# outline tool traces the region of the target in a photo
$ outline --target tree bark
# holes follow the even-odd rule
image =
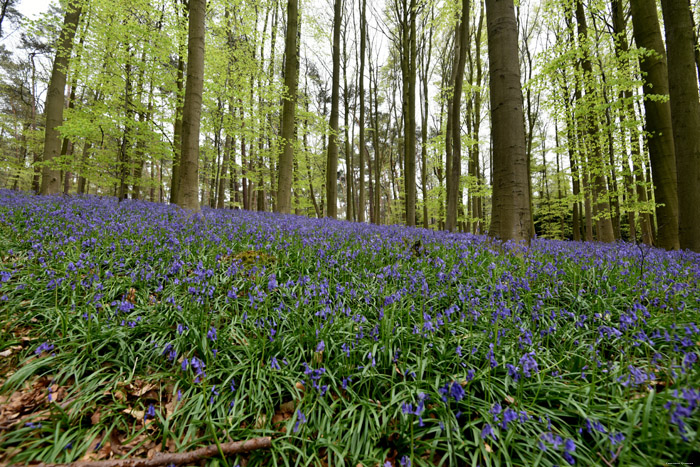
[[[700,252],[700,215],[698,215],[700,204],[700,106],[694,49],[695,45],[688,0],[661,0],[665,27],[666,42],[668,49],[668,68],[674,72],[668,74],[671,113],[677,172],[678,208],[678,233],[680,248]]]
[[[513,2],[509,0],[486,0],[491,111],[492,118],[491,133],[493,144],[493,203],[491,224],[488,235],[504,240],[529,241],[532,236],[528,185],[529,169],[527,165],[523,105],[518,54],[518,33]]]
[[[69,65],[73,42],[82,9],[82,0],[69,0],[64,18],[64,22],[59,37],[45,104],[46,122],[44,146],[42,177],[40,192],[43,195],[59,193],[61,189],[60,171],[55,166],[55,159],[60,155],[61,145],[60,133],[56,128],[63,124],[64,94],[66,83],[66,72]]]
[[[456,29],[454,51],[452,95],[448,105],[448,111],[450,115],[447,131],[451,133],[450,143],[452,147],[451,154],[447,154],[451,159],[447,173],[447,204],[446,229],[453,232],[457,225],[457,212],[461,196],[460,184],[461,174],[461,100],[463,88],[463,78],[465,69],[467,52],[469,45],[469,25],[470,5],[469,0],[462,0],[460,20]]]
[[[403,81],[404,144],[403,158],[404,162],[404,175],[406,222],[406,226],[416,226],[415,208],[416,200],[416,117],[416,67],[417,50],[416,45],[416,25],[417,19],[416,0],[403,0],[403,19],[401,27],[402,41],[401,66]]]
[[[583,51],[583,58],[580,63],[583,70],[586,101],[591,107],[587,111],[586,127],[588,136],[586,147],[587,153],[590,149],[593,155],[589,157],[589,172],[592,171],[597,235],[597,239],[604,242],[613,242],[615,238],[610,212],[610,205],[608,199],[608,192],[604,172],[605,166],[600,145],[598,133],[599,129],[597,119],[593,112],[594,96],[595,92],[593,87],[592,78],[593,73],[587,44],[588,38],[588,32],[585,14],[581,0],[576,0],[576,16],[579,38],[583,43],[578,45]]]
[[[366,0],[361,0],[360,5],[360,43],[359,88],[360,112],[359,123],[359,196],[357,214],[357,220],[360,222],[365,222],[365,207],[366,203],[365,194],[365,154],[366,150],[365,133],[365,97],[364,74],[366,50]]]
[[[669,87],[665,48],[663,43],[655,0],[630,0],[634,36],[637,47],[655,52],[639,58],[639,66],[645,78],[643,89],[648,148],[654,182],[654,193],[657,203],[656,212],[658,225],[657,240],[658,246],[667,249],[679,249],[678,228],[678,194],[676,176],[676,160],[671,113],[671,103],[654,97],[668,95]],[[624,22],[619,17],[617,22]]]
[[[288,0],[287,13],[287,28],[285,46],[285,82],[286,94],[283,106],[281,136],[284,147],[279,159],[278,185],[276,207],[277,212],[290,214],[291,210],[291,193],[293,178],[293,164],[295,133],[295,117],[298,83],[298,75],[299,71],[297,51],[298,21],[298,0]]]
[[[204,70],[205,28],[206,0],[189,0],[188,8],[189,14],[187,76],[183,109],[183,123],[179,178],[180,179],[176,202],[181,207],[197,213],[200,209],[198,193],[199,189],[199,139]]]

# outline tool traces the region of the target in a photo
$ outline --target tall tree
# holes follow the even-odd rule
[[[195,212],[200,211],[199,192],[199,146],[200,124],[204,75],[205,30],[206,0],[189,0],[188,7],[189,16],[187,73],[183,111],[182,143],[181,150],[179,175],[180,179],[176,202],[180,206]]]
[[[175,117],[173,125],[173,158],[170,191],[170,203],[175,203],[178,197],[180,178],[180,169],[182,141],[182,117],[184,98],[185,62],[185,47],[184,40],[180,39],[180,35],[178,35],[178,61],[176,77]],[[178,13],[177,20],[177,24],[184,20],[180,19],[179,13],[182,9],[184,17],[187,10],[176,5],[175,11]]]
[[[526,155],[523,102],[518,55],[518,33],[513,0],[486,0],[491,112],[491,133],[493,148],[493,199],[491,224],[488,234],[502,240],[529,241],[533,234],[531,230],[528,180],[529,174]]]
[[[365,131],[365,97],[364,74],[366,50],[366,0],[360,0],[360,44],[359,75],[359,95],[360,105],[359,128],[359,164],[360,168],[359,175],[359,196],[357,214],[357,219],[360,223],[365,221],[365,206],[366,202],[365,195],[365,156],[366,152]]]
[[[338,157],[339,102],[340,88],[340,39],[342,15],[342,0],[334,0],[334,7],[333,32],[332,55],[332,80],[331,99],[330,132],[328,140],[326,171],[326,193],[327,215],[333,218],[337,218],[337,179]]]
[[[655,0],[630,0],[634,38],[638,48],[648,51],[644,56],[640,56],[639,65],[644,77],[644,84],[643,88],[648,150],[654,182],[654,193],[657,205],[656,209],[657,223],[657,245],[663,248],[676,250],[679,246],[678,231],[678,197],[676,181],[676,164],[671,113],[671,105],[668,100],[658,98],[669,94],[669,87],[665,48],[663,43]],[[624,23],[619,5],[614,18],[619,29]],[[618,42],[622,48],[626,50],[626,38],[620,28]]]
[[[673,72],[669,74],[669,91],[677,171],[679,227],[678,231],[680,247],[700,253],[700,217],[697,210],[700,205],[700,103],[698,89],[698,78],[695,61],[695,40],[688,0],[661,0],[665,27],[666,42],[668,49],[668,66]]]
[[[70,0],[67,5],[62,28],[57,42],[55,59],[53,63],[52,72],[47,92],[45,109],[46,117],[46,127],[45,132],[43,161],[45,165],[42,170],[41,194],[54,194],[60,192],[61,188],[60,170],[56,169],[54,159],[60,155],[61,149],[61,138],[57,127],[63,124],[64,94],[66,83],[66,72],[69,65],[70,57],[73,47],[73,41],[82,10],[82,0]]]
[[[583,102],[589,106],[586,110],[586,119],[584,124],[587,131],[588,138],[584,138],[585,148],[593,154],[589,157],[589,167],[593,180],[593,192],[595,203],[595,212],[597,232],[597,239],[606,242],[613,242],[615,239],[611,216],[610,206],[604,172],[605,166],[601,150],[599,130],[597,118],[594,112],[595,98],[595,89],[593,85],[593,72],[589,49],[588,28],[582,1],[576,0],[575,13],[578,27],[579,45],[582,49],[581,67],[583,71],[583,85],[585,92],[585,98]]]
[[[285,82],[286,94],[283,106],[281,134],[283,149],[279,159],[278,176],[278,185],[276,207],[276,212],[291,213],[291,193],[293,178],[293,163],[295,136],[295,118],[298,84],[299,65],[297,51],[298,24],[299,20],[298,9],[298,0],[288,0],[287,11],[287,28],[285,44]]]
[[[415,226],[416,217],[415,213],[416,191],[416,89],[417,66],[416,27],[418,13],[416,0],[394,0],[393,7],[395,16],[398,26],[398,44],[400,48],[399,54],[402,82],[402,97],[403,137],[402,153],[404,165],[403,177],[405,190],[404,194],[406,222],[407,226]]]
[[[449,137],[446,144],[451,146],[451,150],[447,152],[447,158],[451,156],[450,169],[447,174],[447,206],[446,229],[453,232],[457,225],[457,211],[461,196],[460,184],[461,172],[461,102],[463,87],[463,82],[467,53],[469,46],[469,27],[470,5],[469,0],[461,0],[461,16],[455,31],[454,59],[452,75],[452,95],[448,105],[448,119],[447,130]]]

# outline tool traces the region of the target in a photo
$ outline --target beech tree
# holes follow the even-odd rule
[[[328,140],[326,171],[326,197],[327,215],[333,218],[337,218],[337,181],[338,159],[339,106],[340,86],[340,38],[342,15],[342,0],[334,0],[333,32],[332,39],[332,71],[330,129]]]
[[[489,235],[504,240],[529,241],[532,236],[528,181],[529,173],[526,155],[523,102],[518,55],[518,33],[513,2],[509,0],[485,0],[487,21],[491,114],[491,134],[493,145],[493,190],[492,213]]]
[[[299,17],[297,0],[288,0],[287,13],[287,29],[285,45],[285,97],[283,106],[281,134],[282,142],[284,148],[279,160],[279,178],[277,196],[277,212],[286,213],[291,213],[291,191],[293,175],[293,165],[295,138],[295,128],[296,122],[295,118],[298,84],[298,66],[297,47],[298,21]]]
[[[199,149],[200,121],[204,75],[205,29],[206,0],[189,0],[188,5],[189,21],[188,44],[187,76],[183,109],[182,140],[179,175],[180,179],[176,202],[180,206],[195,212],[200,211],[199,190]]]
[[[669,80],[665,49],[662,38],[655,0],[630,0],[634,37],[637,46],[649,51],[639,58],[639,66],[645,76],[643,90],[645,96],[644,103],[647,137],[652,173],[655,182],[654,191],[657,203],[656,211],[657,219],[657,246],[668,249],[677,249],[679,245],[678,236],[678,200],[676,180],[676,163],[670,102],[663,98],[669,94]]]
[[[470,4],[469,0],[462,0],[460,17],[455,31],[453,68],[450,80],[451,84],[451,97],[448,102],[448,110],[446,136],[447,186],[447,200],[446,229],[450,231],[454,230],[457,224],[457,210],[461,197],[460,181],[461,175],[461,101],[463,90],[463,82],[467,52],[469,45],[469,26]]]
[[[678,231],[680,247],[700,253],[700,217],[697,212],[700,202],[700,99],[698,92],[698,79],[695,60],[695,41],[688,0],[662,0],[669,65],[669,91],[677,172],[679,226]]]
[[[46,98],[46,125],[44,143],[42,177],[40,194],[54,194],[61,191],[61,178],[60,171],[55,165],[55,159],[61,154],[61,138],[57,127],[63,124],[64,96],[67,69],[69,65],[74,38],[82,10],[82,0],[70,0],[67,4],[63,25],[57,42],[56,51]]]

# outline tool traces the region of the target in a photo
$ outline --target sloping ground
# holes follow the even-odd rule
[[[66,462],[74,460],[156,456],[158,452],[181,452],[205,445],[272,435],[272,449],[230,459],[231,465],[486,465],[651,465],[688,460],[700,449],[699,365],[700,256],[687,252],[667,252],[631,244],[591,244],[535,240],[531,248],[496,244],[485,237],[241,211],[209,210],[192,217],[174,206],[91,197],[41,197],[0,190],[0,462]]]

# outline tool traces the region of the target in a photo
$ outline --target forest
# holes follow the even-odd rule
[[[700,2],[684,0],[254,0],[62,0],[42,9],[39,0],[0,0],[0,465],[99,467],[188,465],[231,466],[475,467],[652,466],[695,462],[700,452],[700,46]]]
[[[665,248],[700,250],[700,184],[698,82],[699,63],[697,5],[682,1],[557,1],[494,2],[490,21],[487,2],[438,0],[336,1],[146,1],[74,0],[27,20],[16,11],[16,0],[3,1],[4,34],[15,28],[13,49],[3,44],[0,186],[39,193],[94,194],[181,204],[195,210],[202,206],[292,213],[308,216],[489,234],[502,239],[538,237],[560,239],[640,242]]]

